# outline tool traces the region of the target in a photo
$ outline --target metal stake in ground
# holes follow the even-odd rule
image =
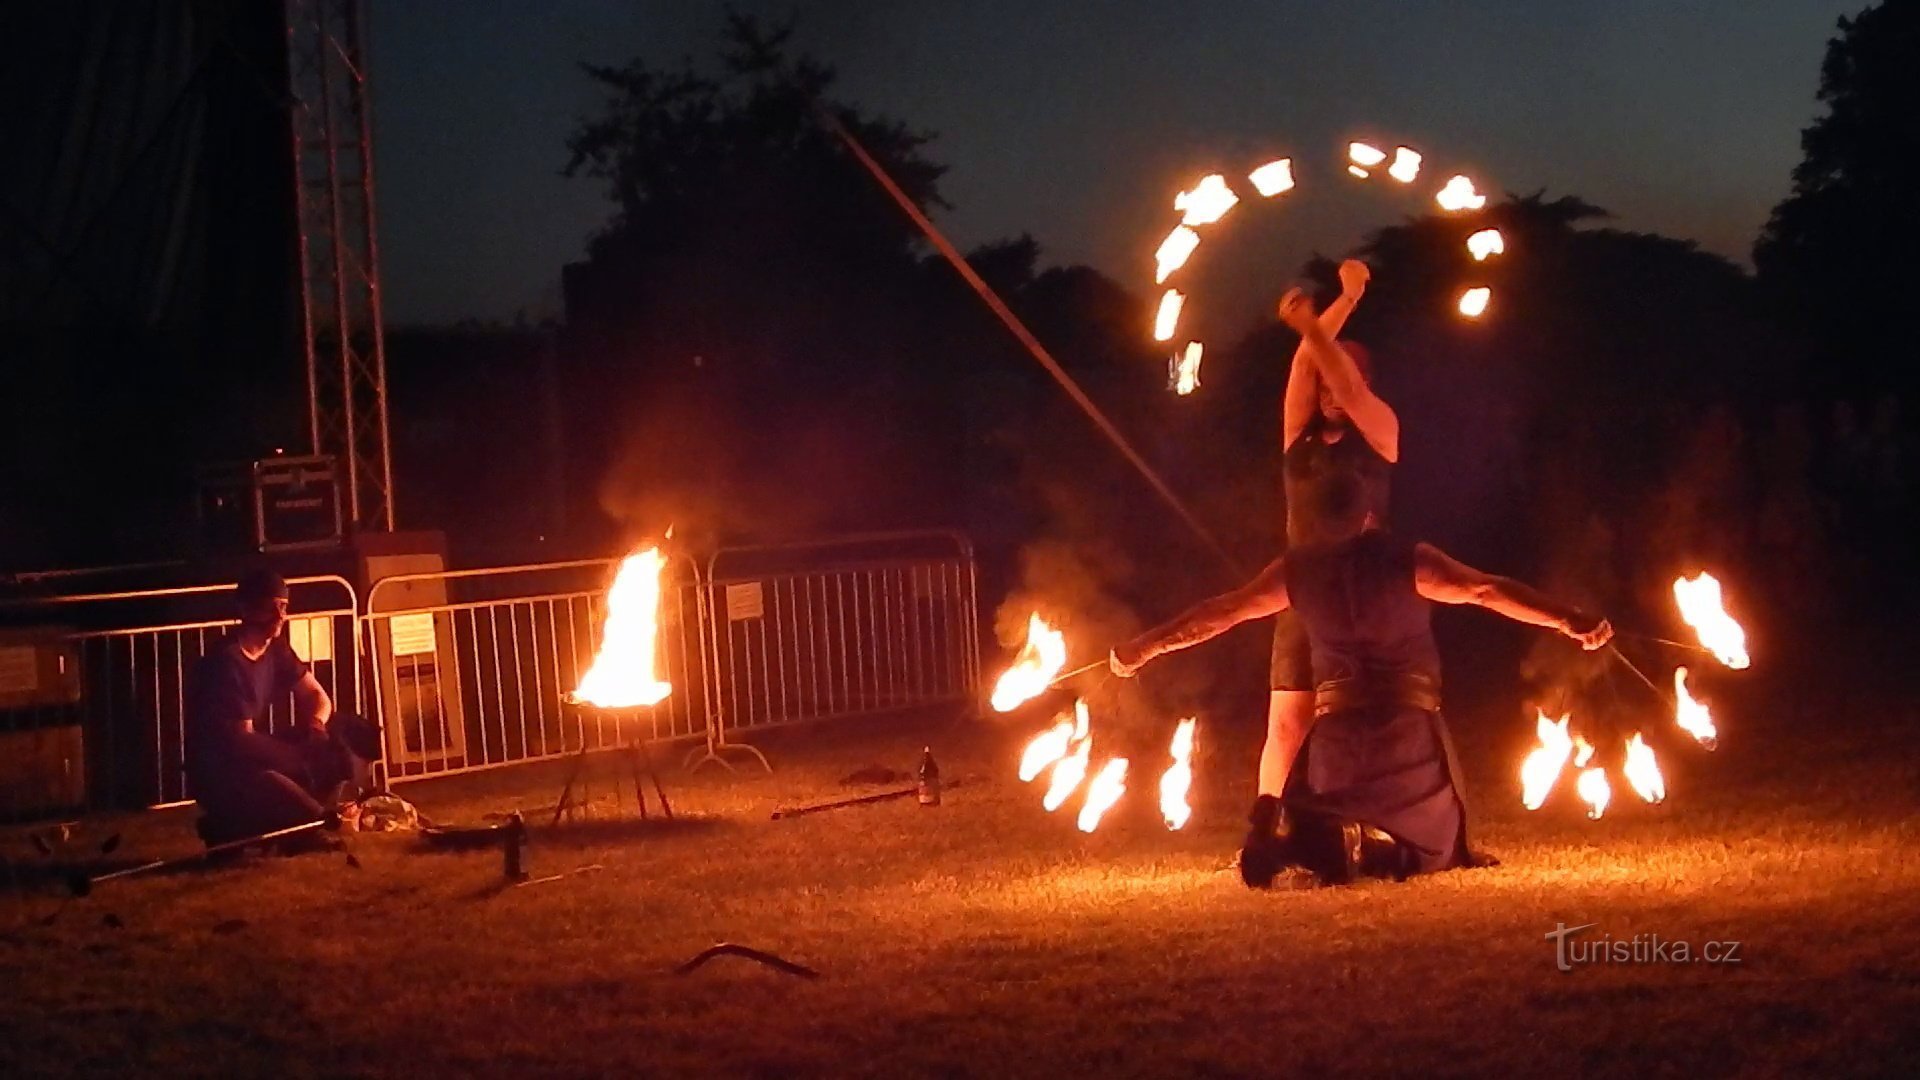
[[[241,848],[245,846],[321,830],[338,830],[342,822],[337,814],[329,814],[324,818],[299,825],[209,846],[199,852],[171,859],[159,860],[98,876],[77,873],[68,878],[67,884],[70,892],[77,897],[87,896],[94,887],[107,882],[140,875],[159,870],[189,865],[216,854]]]

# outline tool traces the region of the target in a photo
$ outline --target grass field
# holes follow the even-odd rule
[[[1669,756],[1670,803],[1650,809],[1620,791],[1606,821],[1588,823],[1567,796],[1534,815],[1518,807],[1507,746],[1471,716],[1457,717],[1479,839],[1504,865],[1392,885],[1251,893],[1228,867],[1250,791],[1251,734],[1203,730],[1195,823],[1172,835],[1156,820],[1147,772],[1100,832],[1084,837],[1010,774],[1024,733],[924,717],[798,732],[765,743],[779,768],[772,776],[665,775],[677,822],[643,827],[602,806],[599,821],[535,833],[529,870],[563,880],[503,889],[497,853],[424,854],[413,836],[354,836],[355,869],[336,853],[116,882],[82,901],[63,901],[24,835],[7,834],[4,851],[26,881],[0,895],[0,1074],[164,1072],[203,1075],[1239,1076],[1317,1074],[1913,1074],[1920,1061],[1919,765],[1907,713],[1771,719],[1758,709],[1731,722],[1721,751]],[[768,820],[774,806],[844,794],[838,778],[870,763],[910,770],[927,738],[958,785],[937,810],[899,801],[786,821]],[[539,766],[403,789],[444,820],[554,803],[559,774]],[[1738,964],[1610,963],[1557,971],[1550,929],[1594,922],[1584,939],[1739,942]],[[125,834],[114,861],[189,850],[184,816],[168,813],[81,824],[65,851],[92,851],[109,831]],[[812,982],[729,957],[679,977],[672,967],[717,940],[754,945],[819,969]]]

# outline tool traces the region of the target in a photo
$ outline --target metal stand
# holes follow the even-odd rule
[[[727,742],[723,732],[716,727],[709,727],[704,746],[691,750],[683,762],[683,769],[689,772],[696,772],[703,764],[716,763],[730,772],[736,771],[734,766],[721,755],[730,752],[749,754],[758,761],[768,773],[772,772],[771,764],[763,753],[750,744]]]
[[[673,821],[673,814],[644,739],[627,739],[616,749],[625,762],[634,787],[640,818],[647,821],[648,815],[645,781],[650,781],[666,820]],[[580,748],[572,759],[562,791],[549,824],[558,824],[564,816],[570,821],[577,810],[583,817],[589,812],[590,799],[584,771],[585,761],[590,749],[585,738],[583,716],[580,728]],[[573,794],[577,782],[581,792],[579,801],[574,801]],[[616,803],[620,783],[615,780]],[[620,727],[620,717],[615,715],[616,729]]]

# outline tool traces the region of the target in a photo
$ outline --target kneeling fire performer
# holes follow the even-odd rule
[[[1311,648],[1315,719],[1283,796],[1260,795],[1252,812],[1253,831],[1241,856],[1241,874],[1249,886],[1267,887],[1286,865],[1300,865],[1328,883],[1366,876],[1397,878],[1464,865],[1468,856],[1464,812],[1440,707],[1440,661],[1430,627],[1430,602],[1478,605],[1515,620],[1556,630],[1594,650],[1613,636],[1608,622],[1547,598],[1527,585],[1467,567],[1436,548],[1369,527],[1363,486],[1350,482],[1325,485],[1318,493],[1317,535],[1278,558],[1245,586],[1201,603],[1173,620],[1115,649],[1109,660],[1113,673],[1128,678],[1157,655],[1199,644],[1244,621],[1292,609],[1303,624]]]

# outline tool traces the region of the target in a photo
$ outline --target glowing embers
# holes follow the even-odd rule
[[[1437,194],[1435,201],[1444,210],[1451,212],[1482,209],[1485,205],[1486,197],[1478,192],[1470,179],[1463,175],[1454,175]]]
[[[1012,666],[999,678],[990,699],[993,708],[1001,712],[1009,711],[1043,692],[1064,667],[1066,659],[1066,646],[1063,633],[1049,626],[1036,612],[1030,615],[1027,640]]]
[[[1289,190],[1295,186],[1291,158],[1283,158],[1268,163],[1255,169],[1249,174],[1248,178],[1260,196],[1269,198]]]
[[[1167,341],[1173,337],[1185,298],[1178,290],[1168,289],[1163,296],[1156,314],[1154,336],[1155,341]]]
[[[667,561],[658,548],[649,547],[631,555],[622,562],[607,595],[607,612],[600,647],[570,700],[604,708],[628,708],[655,705],[670,695],[672,685],[655,677],[655,656],[662,573]]]
[[[1693,578],[1680,577],[1674,581],[1673,592],[1682,617],[1695,632],[1701,644],[1729,668],[1746,669],[1750,663],[1743,627],[1729,616],[1724,607],[1721,585],[1711,574],[1703,572]]]
[[[1240,201],[1227,184],[1225,177],[1219,174],[1210,174],[1202,179],[1192,190],[1179,193],[1174,200],[1174,208],[1184,214],[1181,224],[1189,227],[1211,224],[1219,220]]]

